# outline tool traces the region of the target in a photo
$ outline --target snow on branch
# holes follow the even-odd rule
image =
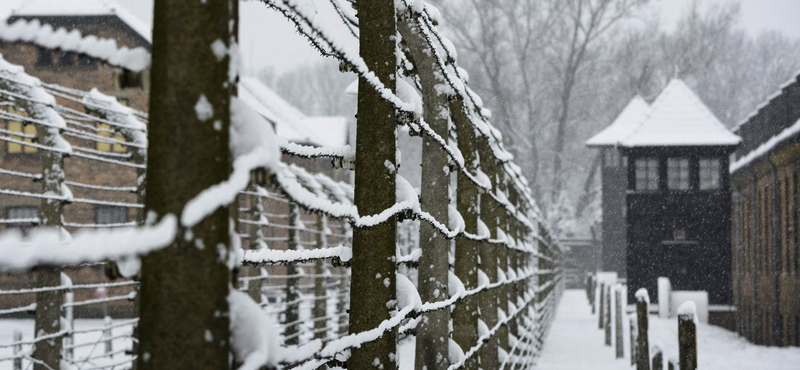
[[[84,37],[78,30],[67,31],[64,27],[54,30],[50,24],[43,24],[37,19],[30,21],[20,19],[10,25],[0,21],[0,39],[7,42],[25,42],[49,49],[59,49],[66,52],[82,53],[116,66],[138,72],[149,68],[151,61],[151,55],[144,47],[137,47],[132,49],[117,46],[116,40],[96,37],[92,35]]]

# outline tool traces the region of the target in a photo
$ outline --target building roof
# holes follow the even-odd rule
[[[151,27],[128,11],[113,0],[28,0],[12,11],[11,16],[27,17],[56,16],[115,16],[126,24],[149,43],[152,44],[152,32]]]
[[[347,119],[343,117],[309,117],[289,103],[268,87],[254,78],[245,77],[240,79],[238,94],[242,100],[275,125],[276,135],[294,143],[330,147],[344,147],[347,143]]]
[[[634,131],[649,114],[650,107],[646,101],[640,96],[636,95],[627,105],[610,125],[586,141],[586,146],[611,146],[616,145]]]
[[[659,146],[734,146],[740,144],[741,138],[728,130],[714,115],[693,91],[682,81],[674,78],[665,88],[654,102],[648,115],[636,129],[620,142],[621,146],[630,147]]]

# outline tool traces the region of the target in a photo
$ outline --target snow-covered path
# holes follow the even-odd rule
[[[597,328],[597,316],[592,314],[585,292],[581,290],[566,290],[559,304],[554,322],[543,348],[543,352],[536,368],[543,370],[630,370],[627,324],[625,326],[625,359],[615,359],[615,348],[604,346],[604,332]],[[781,348],[758,346],[744,340],[736,334],[721,328],[700,323],[698,327],[698,368],[704,369],[751,370],[763,369],[778,370],[800,370],[800,347]],[[677,358],[677,319],[661,319],[651,314],[649,339],[651,348],[656,344],[664,350],[665,358]]]

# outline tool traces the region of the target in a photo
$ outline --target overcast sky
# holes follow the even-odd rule
[[[268,66],[275,68],[279,73],[302,64],[318,62],[321,58],[294,29],[284,18],[258,1],[244,1],[240,7],[241,27],[240,37],[243,50],[243,58],[247,67],[252,70]],[[705,0],[704,4],[722,1],[739,1],[741,5],[742,20],[747,31],[754,35],[766,30],[775,29],[780,30],[793,37],[800,38],[800,0]],[[670,29],[693,0],[654,0],[653,11],[657,13],[665,27]],[[147,23],[152,23],[152,0],[116,0]],[[4,16],[13,8],[20,4],[25,0],[2,0],[0,4],[0,15]]]

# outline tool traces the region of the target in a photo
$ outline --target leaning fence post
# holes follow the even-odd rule
[[[104,328],[102,332],[102,336],[104,344],[104,349],[106,354],[113,352],[113,345],[111,337],[112,337],[112,331],[110,327],[112,326],[112,320],[110,316],[105,316],[103,322]]]
[[[285,329],[284,334],[286,345],[294,345],[299,344],[299,321],[300,295],[298,287],[299,283],[298,267],[293,262],[287,266],[287,275],[289,276],[286,280],[286,294]],[[289,231],[288,250],[300,250],[300,240],[299,229],[301,224],[299,206],[292,202],[289,206],[290,213],[289,222]]]
[[[638,336],[637,329],[634,317],[629,317],[629,336],[630,358],[631,366],[635,365],[637,360],[636,350],[637,346]]]
[[[23,340],[22,332],[19,330],[15,330],[13,334],[13,339],[14,343],[13,350],[14,359],[13,362],[13,370],[22,370],[22,359],[21,355],[22,351],[22,344],[19,343]]]
[[[663,370],[663,354],[659,346],[658,345],[654,345],[653,351],[652,366],[652,370]]]
[[[599,286],[599,292],[598,290],[599,298],[599,302],[598,309],[599,313],[598,318],[598,329],[604,329],[604,318],[605,298],[604,300],[605,294],[604,295],[605,287],[605,283],[601,282]]]
[[[614,286],[615,296],[615,332],[616,358],[624,358],[623,328],[623,323],[622,288],[622,284],[618,284]]]
[[[680,370],[697,370],[697,348],[696,317],[696,307],[694,301],[685,301],[678,309],[678,328],[679,350],[679,360]]]
[[[648,339],[649,321],[649,296],[647,291],[645,288],[641,288],[635,293],[636,301],[637,321],[638,325],[637,334],[637,340],[636,344],[637,348],[637,370],[650,370],[649,347]]]
[[[611,321],[612,315],[611,292],[612,288],[610,285],[606,288],[605,295],[605,300],[606,304],[605,311],[605,321],[604,325],[605,331],[605,346],[612,346],[612,334]]]
[[[327,336],[326,328],[328,323],[327,314],[327,293],[324,262],[322,259],[316,259],[314,266],[314,271],[315,279],[314,286],[315,298],[313,311],[314,323],[314,339],[325,339]],[[319,249],[327,248],[327,218],[321,213],[316,216],[317,235],[316,236],[316,247]]]

